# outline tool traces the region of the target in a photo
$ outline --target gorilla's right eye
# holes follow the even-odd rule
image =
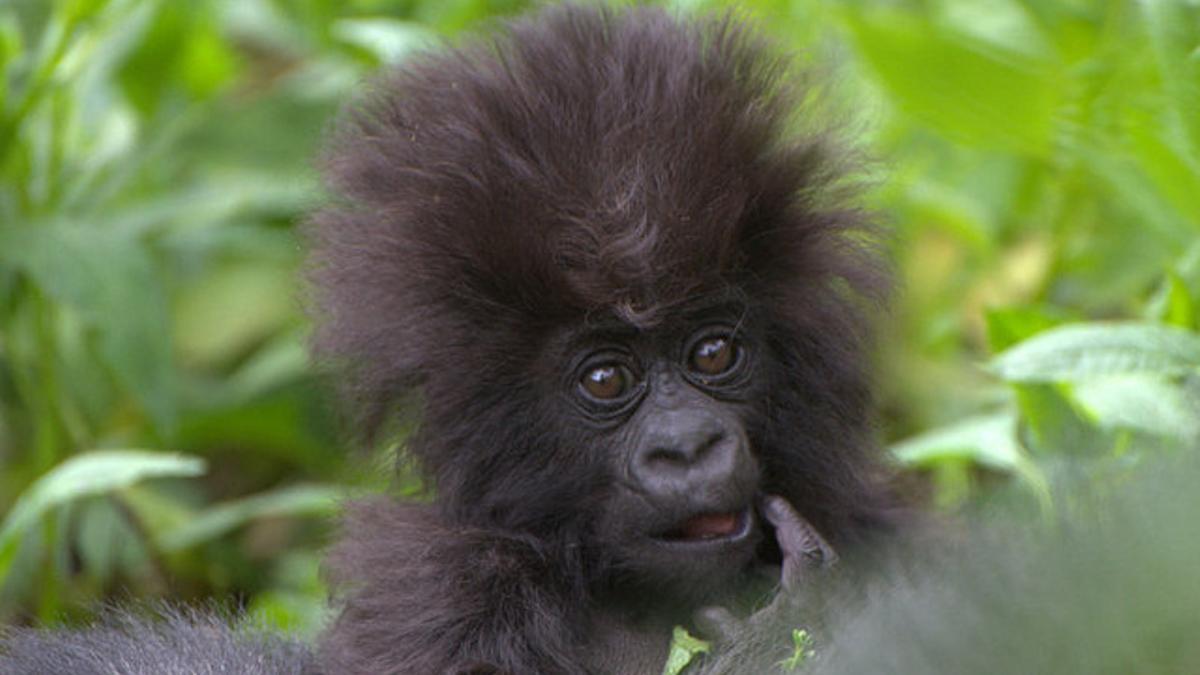
[[[609,401],[620,398],[628,392],[632,384],[632,375],[628,369],[618,364],[610,363],[590,368],[581,379],[581,385],[583,389],[589,396],[598,400]]]

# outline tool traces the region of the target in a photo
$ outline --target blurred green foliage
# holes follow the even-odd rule
[[[516,0],[0,0],[0,514],[0,620],[53,619],[100,599],[170,595],[190,599],[230,595],[275,625],[306,632],[320,623],[324,594],[318,575],[319,552],[339,496],[359,487],[378,488],[386,471],[348,452],[322,385],[306,360],[296,224],[321,195],[312,160],[331,115],[373,70],[494,16],[519,12],[530,4]],[[1057,479],[1098,480],[1154,454],[1195,447],[1200,429],[1200,2],[1189,0],[765,0],[736,4],[806,61],[832,65],[831,107],[848,112],[871,157],[872,198],[894,229],[901,292],[883,327],[879,368],[886,436],[900,465],[928,480],[934,499],[946,508],[969,508],[1009,485],[1045,504]],[[735,4],[722,1],[674,0],[678,11],[703,11]]]

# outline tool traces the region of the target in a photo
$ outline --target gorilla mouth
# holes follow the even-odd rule
[[[703,543],[733,541],[743,538],[749,534],[752,522],[751,509],[746,508],[738,512],[702,513],[689,518],[676,527],[666,532],[660,539],[673,543]]]

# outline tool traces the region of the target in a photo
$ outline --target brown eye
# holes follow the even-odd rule
[[[584,390],[592,397],[602,400],[610,400],[618,398],[627,392],[631,383],[628,370],[616,364],[607,364],[593,368],[586,372],[581,381]]]
[[[729,370],[735,361],[736,353],[736,347],[729,337],[716,336],[705,339],[695,346],[691,355],[691,367],[697,372],[708,375],[719,375]]]

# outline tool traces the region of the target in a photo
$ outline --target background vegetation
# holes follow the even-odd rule
[[[339,495],[384,485],[390,459],[350,453],[320,382],[305,359],[295,225],[321,194],[311,161],[330,116],[368,74],[411,51],[527,6],[521,0],[0,0],[0,613],[0,622],[71,618],[99,599],[232,597],[272,624],[311,632],[324,610],[318,555]],[[860,121],[869,152],[880,159],[872,199],[891,220],[902,287],[881,339],[882,431],[899,461],[947,511],[985,508],[1003,493],[1035,510],[1052,500],[1058,481],[1108,481],[1151,454],[1186,452],[1200,437],[1200,5],[1182,0],[764,0],[739,4],[804,58],[835,65],[834,98]],[[726,2],[676,0],[679,11],[704,10]]]

